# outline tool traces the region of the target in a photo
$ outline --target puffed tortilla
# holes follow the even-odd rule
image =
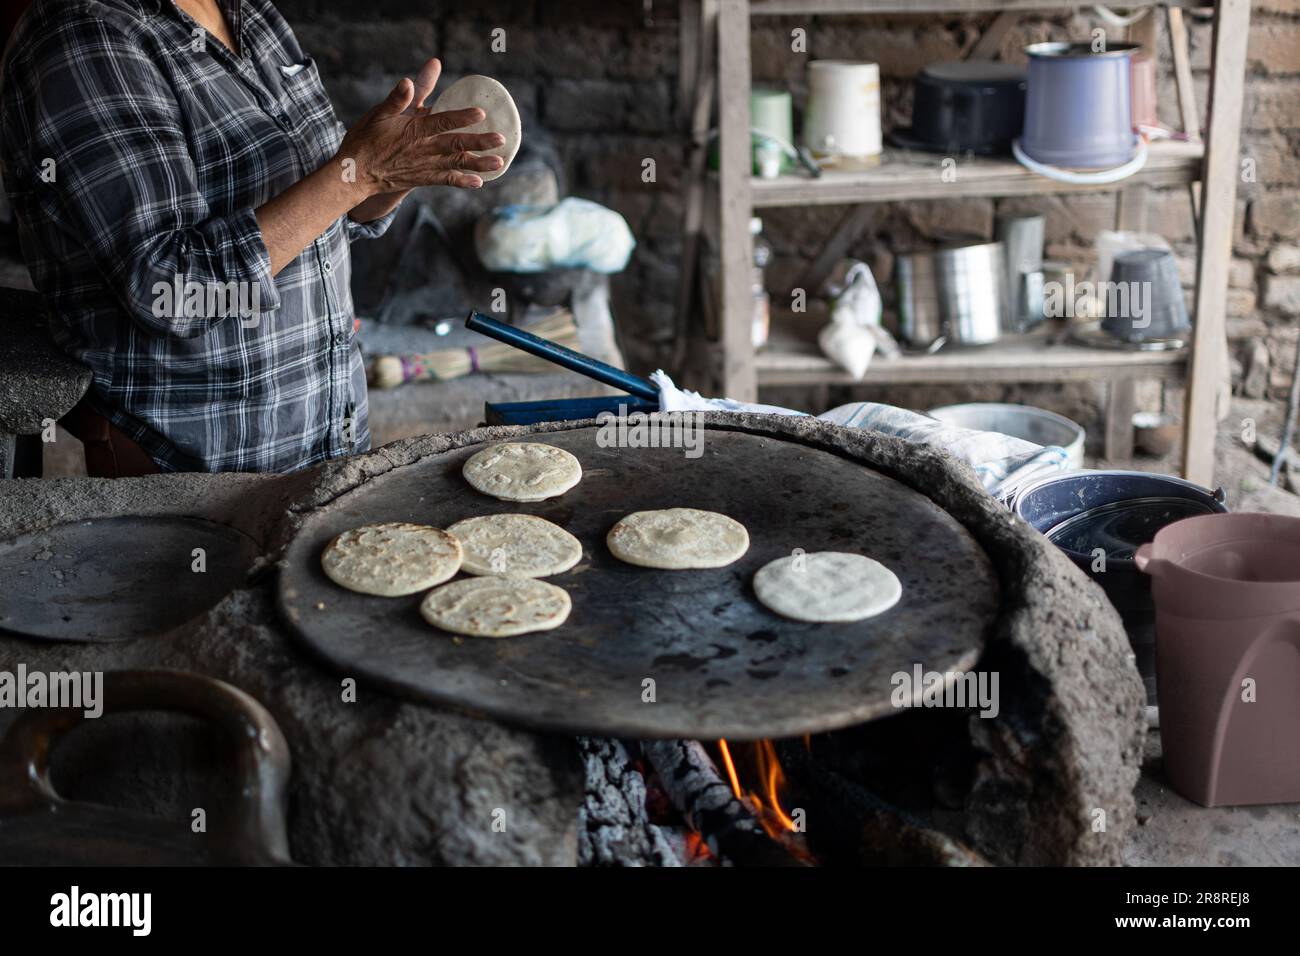
[[[723,514],[691,508],[673,508],[661,510],[635,512],[624,517],[611,528],[606,539],[609,550],[619,560],[638,566],[674,570],[724,567],[742,557],[749,547],[749,536],[743,524]]]
[[[531,578],[509,578],[489,576],[458,580],[431,591],[420,604],[420,613],[429,624],[449,632],[474,637],[502,638],[558,628],[567,618],[571,609],[571,599],[565,590],[549,583]]]
[[[463,550],[456,538],[444,530],[411,523],[393,522],[365,526],[340,533],[328,544],[321,556],[322,569],[330,579],[341,586],[360,593],[391,597],[413,594],[445,582],[456,574],[461,564]]]
[[[529,502],[543,500],[561,495],[578,484],[582,477],[582,470],[578,459],[567,451],[554,446],[530,442],[503,442],[491,446],[471,456],[465,463],[462,472],[467,482],[478,491],[503,500]]]
[[[503,157],[504,163],[500,169],[491,171],[473,171],[485,182],[496,179],[506,172],[518,151],[522,138],[522,128],[519,112],[507,89],[495,79],[480,75],[470,75],[461,78],[445,90],[437,99],[432,107],[433,113],[477,107],[483,109],[486,115],[483,121],[458,131],[469,133],[501,133],[505,139],[503,146],[483,151],[475,151],[477,155],[495,155]]]
[[[893,607],[903,595],[901,583],[895,574],[881,563],[861,554],[838,552],[816,552],[788,556],[770,562],[756,572],[753,579],[754,592],[760,603],[782,616],[799,621],[825,623],[858,621],[881,614]]]
[[[463,554],[461,569],[471,575],[519,578],[540,578],[564,572],[578,563],[582,556],[582,546],[579,540],[559,526],[541,517],[523,514],[496,514],[468,518],[452,525],[447,529],[461,543]]]

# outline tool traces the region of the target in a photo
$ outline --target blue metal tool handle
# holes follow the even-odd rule
[[[650,381],[518,328],[499,321],[473,310],[465,320],[466,328],[493,338],[570,370],[649,401],[658,403],[659,389]]]

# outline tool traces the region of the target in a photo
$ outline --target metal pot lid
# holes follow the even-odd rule
[[[1101,328],[1101,319],[1079,323],[1071,323],[1067,337],[1073,342],[1087,347],[1129,351],[1174,351],[1186,347],[1187,341],[1185,336],[1155,337],[1134,341],[1123,340]]]
[[[1141,50],[1141,45],[1129,43],[1108,43],[1103,51],[1094,51],[1090,43],[1078,42],[1043,42],[1025,46],[1024,51],[1028,56],[1043,59],[1092,59],[1128,57]]]

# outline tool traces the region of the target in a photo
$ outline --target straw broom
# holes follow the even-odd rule
[[[497,372],[541,372],[556,369],[552,363],[503,343],[493,343],[478,347],[441,349],[414,355],[379,355],[370,366],[370,385],[382,389],[393,388],[410,381],[445,381],[465,376],[476,371]],[[562,311],[526,327],[529,332],[572,348],[577,345],[577,327],[570,312]]]

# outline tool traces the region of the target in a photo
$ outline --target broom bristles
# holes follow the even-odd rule
[[[378,388],[391,388],[408,381],[445,381],[465,376],[476,370],[503,372],[540,372],[555,368],[554,364],[504,343],[494,343],[474,349],[458,348],[437,350],[422,354],[403,356],[387,355],[377,357],[371,367],[371,384]],[[560,312],[529,327],[528,331],[561,345],[571,347],[577,344],[577,328],[570,312]]]

